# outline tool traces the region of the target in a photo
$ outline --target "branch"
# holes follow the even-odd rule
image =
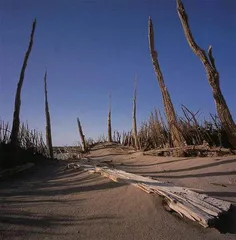
[[[180,20],[181,21],[185,36],[188,43],[190,47],[195,54],[195,55],[199,57],[204,66],[208,68],[214,68],[214,66],[211,66],[211,65],[204,50],[199,47],[195,41],[190,29],[188,21],[188,17],[183,4],[181,1],[182,0],[176,0],[177,4],[177,9]]]
[[[216,68],[215,64],[215,60],[212,53],[212,46],[210,45],[208,49],[208,56],[210,60],[211,64],[215,71],[217,71]]]

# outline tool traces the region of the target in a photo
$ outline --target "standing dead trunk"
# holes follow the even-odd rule
[[[219,79],[219,74],[216,67],[214,58],[212,54],[212,46],[209,46],[207,55],[206,52],[198,46],[194,39],[189,26],[188,21],[188,17],[185,10],[184,6],[181,0],[177,0],[177,9],[178,13],[184,32],[187,41],[190,47],[197,57],[199,58],[203,65],[207,74],[208,81],[212,89],[213,95],[215,102],[218,115],[221,122],[227,134],[230,143],[231,143],[232,147],[236,149],[236,125],[233,120],[232,116],[223,95],[221,91]]]
[[[20,123],[20,116],[21,96],[21,91],[24,79],[24,76],[27,65],[28,59],[30,55],[32,48],[33,44],[34,34],[36,26],[36,20],[34,20],[32,27],[29,44],[28,47],[27,51],[26,51],[22,67],[19,80],[18,83],[15,97],[15,101],[14,110],[12,127],[10,139],[11,143],[13,146],[17,146],[18,144],[18,138]]]
[[[80,121],[78,117],[77,118],[78,128],[81,139],[82,149],[83,153],[84,152],[87,150],[85,140],[85,135],[83,133],[82,127]]]
[[[136,113],[136,106],[137,90],[137,79],[135,79],[134,93],[133,102],[133,117],[132,115],[133,123],[133,136],[135,148],[137,150],[139,150],[139,145],[137,133],[137,128]]]
[[[111,94],[109,94],[109,99],[108,114],[108,142],[112,142],[112,135],[111,120]]]
[[[178,127],[177,119],[176,116],[175,112],[169,93],[165,85],[162,73],[159,65],[157,53],[154,46],[154,33],[153,26],[151,18],[149,18],[149,45],[152,62],[157,79],[161,90],[164,107],[167,119],[172,142],[174,147],[177,147],[184,146],[184,140],[185,142],[183,135]]]
[[[51,128],[50,115],[48,102],[47,91],[47,72],[46,70],[44,77],[44,86],[45,102],[45,108],[46,124],[46,140],[47,150],[51,159],[53,159],[53,150],[52,139]]]

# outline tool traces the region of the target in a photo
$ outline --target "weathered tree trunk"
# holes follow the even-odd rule
[[[177,9],[178,13],[184,32],[187,41],[189,45],[192,50],[202,63],[206,71],[207,75],[208,81],[212,89],[213,95],[215,102],[218,115],[221,122],[227,134],[230,143],[231,143],[232,147],[236,149],[236,125],[233,120],[232,116],[223,95],[221,91],[219,79],[219,74],[216,68],[215,62],[214,58],[212,54],[212,46],[209,46],[207,55],[206,52],[198,46],[194,39],[189,26],[188,21],[188,17],[185,10],[184,6],[181,0],[177,0]]]
[[[50,158],[53,159],[53,150],[52,139],[51,128],[50,115],[48,102],[47,91],[47,72],[46,70],[44,77],[44,85],[45,101],[45,108],[46,124],[46,140],[47,148]]]
[[[111,96],[109,93],[109,100],[108,115],[108,142],[112,142],[112,135],[111,120]]]
[[[11,143],[13,146],[17,146],[18,144],[18,138],[20,123],[20,116],[21,96],[21,91],[24,79],[24,76],[27,65],[28,59],[30,55],[32,48],[33,44],[34,34],[36,26],[36,20],[34,20],[32,27],[29,44],[24,59],[21,71],[20,76],[18,83],[15,97],[15,101],[14,110],[12,127],[10,139]]]
[[[137,128],[136,113],[136,106],[137,90],[137,80],[135,79],[134,93],[133,102],[133,134],[135,149],[138,150],[139,150],[139,143],[137,133]]]
[[[84,152],[87,150],[85,140],[85,136],[84,136],[81,124],[79,118],[77,117],[78,128],[81,139],[82,149],[83,153]]]
[[[163,102],[166,115],[167,119],[172,142],[174,147],[176,147],[183,146],[185,140],[178,126],[177,120],[175,112],[169,93],[165,85],[162,73],[159,65],[157,53],[154,46],[154,35],[153,26],[151,18],[149,18],[149,45],[151,57],[155,73],[158,80],[162,95]]]

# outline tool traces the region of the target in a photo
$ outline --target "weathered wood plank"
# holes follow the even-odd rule
[[[86,167],[90,172],[96,172],[116,182],[123,182],[134,185],[139,188],[148,193],[155,193],[163,196],[169,208],[176,212],[180,214],[180,216],[184,216],[194,221],[196,221],[204,227],[213,226],[216,220],[224,213],[228,212],[231,207],[231,203],[218,199],[210,197],[205,194],[195,192],[187,188],[179,187],[172,184],[147,177],[142,176],[126,172],[122,170],[112,169],[105,167],[88,166],[82,166],[86,171]]]

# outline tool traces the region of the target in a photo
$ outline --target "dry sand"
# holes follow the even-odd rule
[[[19,239],[25,240],[44,239],[65,239],[72,240],[76,239],[107,240],[167,240],[228,239],[236,239],[236,215],[235,210],[228,218],[224,219],[224,229],[227,233],[222,234],[215,228],[205,229],[198,224],[165,211],[158,196],[148,194],[132,186],[112,182],[96,174],[91,175],[71,169],[64,171],[66,162],[53,163],[38,165],[32,170],[1,182],[0,187],[0,239],[14,240]],[[139,153],[128,154],[126,150],[115,147],[105,149],[101,148],[91,152],[89,161],[78,161],[90,163],[107,160],[112,160],[116,168],[122,169],[131,172],[154,177],[158,179],[172,182],[178,185],[203,190],[210,195],[236,203],[236,157],[216,158],[171,158],[143,156]]]

